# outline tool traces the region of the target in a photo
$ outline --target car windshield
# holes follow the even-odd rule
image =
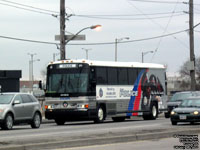
[[[0,94],[0,104],[9,104],[14,96],[14,94]]]
[[[180,105],[180,107],[200,107],[200,99],[186,99],[185,101],[184,99]]]
[[[184,100],[182,99],[187,99],[189,97],[196,96],[200,96],[200,93],[195,93],[189,92],[191,93],[178,93],[174,94],[170,100],[171,102],[175,101]]]

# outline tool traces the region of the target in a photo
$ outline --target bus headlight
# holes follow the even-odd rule
[[[193,113],[194,115],[198,115],[200,113],[198,111],[194,111]]]
[[[88,109],[89,108],[89,104],[78,104],[77,107],[79,109]]]
[[[45,109],[51,109],[54,108],[50,105],[45,105]]]

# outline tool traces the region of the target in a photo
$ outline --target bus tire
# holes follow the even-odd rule
[[[65,124],[65,120],[59,119],[55,119],[56,124],[59,125],[64,125]]]
[[[143,115],[143,119],[146,120],[155,120],[158,116],[158,108],[155,102],[154,102],[151,104],[150,111],[148,114],[144,113]]]
[[[102,123],[105,119],[105,112],[104,107],[100,106],[99,106],[97,110],[96,120],[95,118],[94,122],[97,123]]]
[[[115,122],[121,122],[125,121],[125,117],[112,117],[112,120]]]

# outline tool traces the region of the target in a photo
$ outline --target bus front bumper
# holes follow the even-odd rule
[[[60,119],[68,121],[79,120],[91,120],[95,119],[96,115],[96,110],[84,109],[47,109],[45,112],[45,118],[50,120],[51,119]]]

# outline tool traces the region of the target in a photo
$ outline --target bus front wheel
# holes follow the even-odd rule
[[[97,115],[95,120],[93,121],[96,123],[102,123],[104,121],[105,117],[105,112],[102,106],[99,106],[97,110]]]

